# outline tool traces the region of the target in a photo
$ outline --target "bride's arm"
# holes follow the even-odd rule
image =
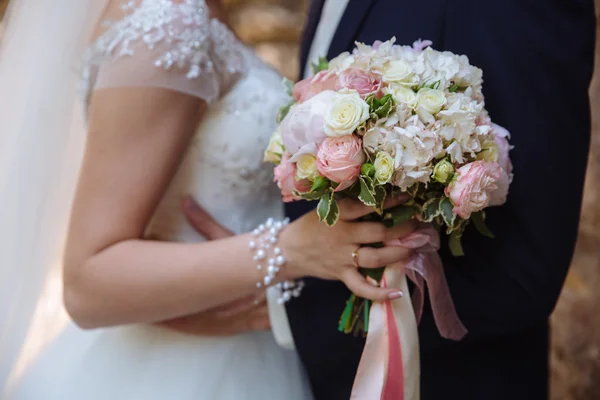
[[[156,322],[202,311],[253,293],[260,278],[248,246],[250,235],[244,234],[220,240],[195,244],[170,243],[142,240],[144,230],[176,169],[206,106],[201,100],[181,93],[155,88],[114,88],[94,92],[89,111],[89,130],[86,151],[73,211],[64,264],[65,304],[75,322],[85,328],[144,322]],[[308,275],[342,280],[359,295],[376,299],[397,296],[392,288],[386,290],[369,286],[352,265],[351,253],[361,244],[402,236],[411,227],[407,226],[387,230],[375,223],[354,223],[349,221],[369,212],[368,208],[347,201],[341,205],[341,221],[333,228],[327,228],[311,214],[284,229],[280,242],[288,262],[281,278],[295,278]],[[404,249],[365,249],[360,250],[361,267],[379,267],[402,259],[407,256]]]

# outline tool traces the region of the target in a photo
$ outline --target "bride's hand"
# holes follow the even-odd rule
[[[318,220],[316,213],[310,212],[284,229],[281,234],[280,244],[288,261],[281,277],[287,279],[294,279],[306,276],[312,276],[324,279],[342,280],[356,295],[377,301],[403,296],[397,288],[382,289],[372,285],[358,272],[352,256],[353,251],[358,251],[357,263],[364,268],[376,268],[406,262],[410,257],[412,250],[396,247],[373,248],[360,246],[366,244],[381,242],[406,236],[416,228],[412,221],[392,228],[385,228],[382,224],[373,222],[354,222],[360,217],[372,213],[372,209],[355,200],[345,199],[340,202],[340,219],[334,227],[328,227]],[[191,225],[207,239],[212,240],[224,238],[233,234],[220,225],[195,203],[193,199],[189,198],[183,202],[184,211]],[[405,199],[396,198],[386,201],[385,207],[390,208],[401,204]]]
[[[377,248],[361,246],[404,237],[414,231],[416,225],[412,221],[387,229],[383,224],[375,222],[356,222],[357,219],[373,212],[372,208],[364,205],[357,200],[345,199],[339,201],[340,217],[335,226],[329,227],[320,222],[315,212],[309,213],[291,224],[281,232],[279,244],[283,251],[286,259],[286,265],[282,273],[282,278],[293,279],[309,276],[332,280],[340,280],[346,284],[348,288],[358,296],[377,301],[402,297],[402,292],[397,288],[380,288],[368,282],[358,270],[357,264],[362,268],[377,268],[408,261],[413,250],[396,247],[387,247]],[[385,208],[390,208],[401,204],[406,200],[402,198],[393,198],[386,201]],[[353,257],[354,251],[359,257]]]

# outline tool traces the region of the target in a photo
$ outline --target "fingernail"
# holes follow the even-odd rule
[[[404,294],[403,293],[402,291],[397,291],[389,294],[388,297],[390,300],[402,298]]]
[[[373,278],[369,276],[367,276],[366,279],[368,283],[375,287],[379,287],[379,283]]]

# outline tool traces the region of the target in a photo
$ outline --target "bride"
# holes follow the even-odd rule
[[[7,200],[0,214],[4,229],[0,251],[0,324],[0,390],[6,386],[2,399],[284,399],[305,399],[311,396],[296,354],[278,347],[270,332],[250,332],[228,337],[194,334],[193,323],[201,323],[203,313],[250,296],[261,296],[266,286],[307,276],[341,280],[359,295],[376,300],[402,296],[398,290],[373,287],[357,272],[351,255],[360,245],[406,235],[407,225],[387,230],[375,223],[352,221],[370,212],[364,205],[341,201],[341,222],[328,229],[313,212],[288,225],[270,167],[262,163],[262,154],[275,127],[274,116],[286,99],[280,86],[281,77],[263,63],[230,32],[218,0],[168,0],[110,1],[102,6],[91,0],[64,0],[57,3],[19,0],[11,11],[0,60],[0,89],[13,95],[2,103],[0,186]],[[46,273],[58,253],[63,265],[65,306],[73,321],[18,380],[6,385],[31,320],[31,315]],[[208,243],[190,228],[180,211],[180,201],[190,194],[217,220],[238,235]],[[87,126],[87,135],[70,102],[75,88],[71,66],[83,43],[87,44],[80,86]],[[378,267],[405,259],[407,251],[399,248],[359,249],[360,264]],[[284,300],[300,291],[297,285],[289,292],[270,292]],[[78,170],[79,179],[73,200],[74,176]],[[68,235],[65,221],[71,213]],[[179,329],[184,318],[188,329]]]

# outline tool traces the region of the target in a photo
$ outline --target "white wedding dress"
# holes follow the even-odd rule
[[[286,100],[279,74],[264,64],[219,21],[210,17],[208,8],[203,0],[142,0],[138,5],[131,4],[124,19],[112,23],[89,49],[84,70],[82,93],[87,100],[93,91],[108,87],[127,86],[162,87],[206,99],[210,105],[182,164],[160,205],[147,233],[165,240],[196,242],[203,239],[186,223],[181,210],[181,198],[190,193],[218,221],[236,233],[249,231],[269,217],[282,218],[283,212],[281,198],[272,178],[272,168],[262,162],[263,151],[274,128],[276,111]],[[249,333],[227,338],[184,335],[157,326],[139,325],[89,331],[83,331],[70,324],[25,373],[10,396],[10,400],[160,400],[165,399],[188,400],[302,400],[312,398],[296,353],[278,347],[271,332]]]

